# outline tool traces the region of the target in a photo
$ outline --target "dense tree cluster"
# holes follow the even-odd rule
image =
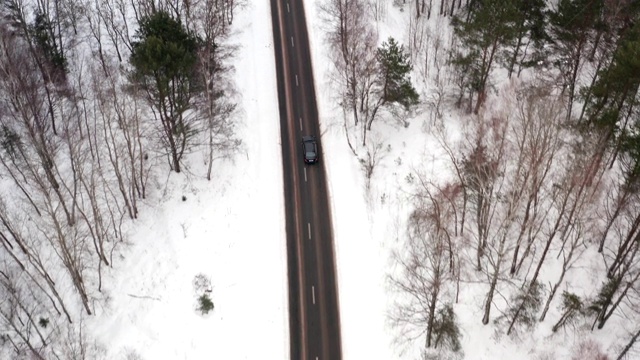
[[[438,140],[454,179],[445,180],[438,174],[422,174],[414,184],[413,209],[407,223],[406,243],[394,254],[398,268],[390,283],[402,294],[391,317],[405,339],[424,339],[425,357],[440,345],[438,321],[459,299],[460,283],[484,284],[481,323],[495,323],[507,336],[537,327],[555,307],[560,316],[549,320],[552,332],[578,322],[601,330],[618,313],[627,319],[626,327],[634,329],[619,358],[629,352],[640,333],[640,317],[636,310],[640,275],[637,256],[640,248],[640,203],[638,179],[640,172],[640,119],[638,110],[640,79],[640,6],[637,1],[571,0],[548,1],[486,0],[443,0],[439,2],[417,0],[410,6],[394,2],[408,10],[407,52],[398,63],[411,65],[406,74],[416,75],[423,92],[404,91],[400,104],[422,107],[427,113],[428,127]],[[380,103],[390,99],[384,85],[381,97],[376,97],[376,84],[385,84],[385,67],[377,67],[373,55],[390,51],[396,44],[390,40],[376,51],[377,33],[368,18],[366,2],[355,0],[324,1],[328,38],[345,118],[369,125],[376,119],[390,116],[377,112]],[[607,271],[598,279],[599,289],[596,294],[567,291],[577,265],[592,264],[595,252]],[[463,119],[462,137],[453,142],[447,125],[442,122],[446,105]],[[346,119],[345,131],[352,150],[351,137],[363,140],[371,126],[363,126],[362,135],[354,136]],[[376,165],[374,146],[370,147],[363,163]],[[457,350],[457,331],[449,331],[452,340],[446,351]],[[382,16],[375,5],[372,11],[376,21]],[[451,25],[451,37],[446,37],[445,24]],[[373,166],[364,166],[369,178]],[[454,316],[449,328],[456,329]]]
[[[333,99],[339,103],[345,113],[343,126],[349,147],[360,163],[369,181],[383,153],[384,144],[378,139],[368,137],[374,122],[392,119],[408,126],[407,117],[411,115],[419,100],[419,95],[411,81],[411,73],[413,66],[407,49],[391,37],[378,46],[378,35],[374,28],[369,3],[365,0],[325,0],[320,6],[334,70],[333,76],[338,90]]]
[[[149,182],[160,173],[168,171],[162,158],[167,157],[173,170],[178,171],[188,165],[183,156],[188,150],[200,153],[209,167],[206,176],[210,178],[213,161],[218,157],[230,155],[238,145],[234,135],[234,108],[233,85],[229,78],[228,63],[234,49],[226,43],[237,0],[176,2],[168,1],[34,1],[2,0],[0,4],[0,214],[0,359],[99,359],[106,353],[83,330],[85,318],[101,310],[104,272],[113,266],[120,244],[127,240],[127,230],[142,211],[138,203],[147,196]]]

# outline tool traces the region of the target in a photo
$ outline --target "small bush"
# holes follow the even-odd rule
[[[210,278],[206,275],[202,273],[198,273],[194,278],[193,283],[193,287],[196,294],[196,295],[212,291],[212,287]]]
[[[6,151],[7,155],[12,157],[16,155],[22,145],[20,137],[17,133],[7,126],[3,124],[0,128],[0,147]]]
[[[554,332],[568,324],[572,324],[580,315],[584,315],[584,305],[582,299],[578,295],[571,293],[565,290],[562,295],[563,304],[562,305],[562,315],[556,324],[552,327],[552,331]]]
[[[214,309],[214,305],[208,294],[202,294],[198,299],[199,306],[198,307],[198,311],[199,311],[204,315],[208,313],[210,311]]]
[[[551,351],[544,351],[543,349],[543,351],[535,356],[535,360],[555,360],[557,359],[557,355]]]
[[[125,360],[143,360],[142,356],[134,349],[130,348],[126,348],[122,351],[124,352],[124,356],[123,354]]]
[[[572,360],[609,360],[609,358],[606,354],[602,352],[600,344],[593,340],[588,339],[581,342],[575,347],[573,351]]]
[[[461,350],[461,346],[460,342],[461,334],[454,311],[451,305],[447,304],[443,308],[439,309],[436,315],[433,326],[433,333],[435,337],[434,342],[434,347],[437,348],[442,347],[450,350],[454,352],[457,352]]]
[[[47,318],[40,318],[38,322],[41,327],[45,328],[47,327],[49,323],[49,319]]]

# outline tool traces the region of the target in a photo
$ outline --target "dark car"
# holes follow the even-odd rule
[[[302,136],[302,146],[303,152],[304,162],[308,164],[317,163],[319,158],[317,143],[315,137],[311,136]]]

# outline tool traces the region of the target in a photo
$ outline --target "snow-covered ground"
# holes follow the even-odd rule
[[[269,1],[256,1],[240,11],[233,24],[241,30],[231,41],[241,46],[234,62],[238,89],[241,94],[242,123],[238,135],[243,141],[243,151],[231,161],[215,163],[212,181],[173,173],[149,191],[151,195],[142,208],[123,258],[114,261],[114,271],[105,282],[110,299],[105,308],[89,321],[88,326],[108,348],[110,359],[130,353],[138,355],[140,359],[283,359],[289,356],[286,258],[279,121],[271,26]],[[214,311],[202,317],[196,310],[196,297],[192,281],[199,273],[211,278]],[[206,170],[192,169],[194,173],[204,174]]]
[[[286,262],[278,109],[269,0],[253,0],[237,14],[233,25],[239,30],[232,40],[241,46],[234,62],[238,89],[241,94],[242,124],[238,135],[243,141],[243,152],[231,161],[217,163],[212,181],[173,173],[153,188],[130,235],[124,257],[114,261],[114,270],[104,282],[109,301],[96,316],[88,320],[88,327],[109,350],[109,359],[136,353],[142,359],[289,359]],[[334,103],[328,74],[330,70],[316,1],[306,0],[305,5],[309,29],[321,122],[324,165],[327,169],[332,206],[338,273],[339,295],[344,359],[414,359],[413,353],[394,343],[394,331],[386,320],[392,301],[386,279],[392,267],[390,253],[402,238],[408,209],[406,176],[415,171],[443,173],[435,141],[423,131],[424,118],[413,119],[407,128],[381,124],[377,135],[384,144],[385,154],[374,175],[370,192],[365,190],[365,181],[360,165],[350,151],[344,137],[341,112]],[[493,326],[480,324],[483,289],[471,285],[460,293],[466,300],[456,307],[463,331],[463,348],[467,359],[551,359],[568,358],[570,348],[584,336],[602,337],[603,333],[577,332],[551,338],[547,326],[518,343],[511,339],[497,336]],[[389,3],[384,21],[379,24],[381,42],[391,35],[403,40],[409,15]],[[198,273],[210,277],[215,310],[205,317],[197,314],[193,279]]]

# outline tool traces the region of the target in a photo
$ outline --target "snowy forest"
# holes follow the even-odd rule
[[[424,133],[437,144],[440,174],[416,167],[406,178],[406,225],[399,236],[388,281],[394,300],[388,316],[406,358],[449,359],[474,358],[460,349],[464,330],[457,308],[475,296],[482,299],[476,318],[469,319],[501,338],[523,339],[541,328],[549,338],[568,333],[619,334],[606,349],[586,337],[571,354],[572,359],[624,359],[639,355],[640,319],[640,125],[640,3],[632,0],[317,0],[325,44],[330,56],[334,100],[341,110],[344,137],[371,191],[386,149],[377,132],[386,123],[406,128],[411,121],[422,120]],[[103,359],[104,349],[84,332],[83,324],[110,299],[102,292],[104,271],[114,266],[114,256],[127,250],[127,230],[134,225],[152,183],[172,172],[212,179],[217,160],[235,156],[243,141],[236,133],[238,95],[231,74],[237,44],[229,41],[236,13],[252,2],[239,0],[0,0],[0,345],[0,359]],[[391,7],[402,9],[408,27],[382,37],[378,27]]]
[[[483,300],[475,319],[498,338],[524,339],[542,327],[549,338],[563,332],[624,329],[624,334],[605,352],[596,341],[584,340],[570,357],[574,359],[624,359],[639,355],[634,348],[640,333],[639,295],[640,203],[640,127],[638,87],[640,83],[640,3],[626,0],[584,0],[534,1],[487,0],[395,1],[409,19],[397,46],[393,37],[383,43],[376,25],[385,18],[388,9],[382,1],[328,0],[321,4],[335,84],[342,90],[336,98],[344,113],[344,132],[368,179],[373,175],[385,149],[370,138],[378,124],[396,122],[407,126],[411,118],[422,118],[425,132],[437,143],[438,155],[434,156],[446,171],[434,174],[419,168],[407,177],[410,210],[400,244],[394,253],[395,269],[389,276],[390,287],[399,295],[388,317],[397,331],[397,342],[418,350],[422,359],[464,358],[459,341],[463,332],[454,307],[469,300],[470,292]]]
[[[150,179],[159,173],[190,171],[184,160],[188,154],[198,154],[209,170],[197,176],[210,177],[216,160],[234,152],[240,142],[234,135],[233,116],[235,109],[233,84],[228,77],[228,59],[235,49],[226,42],[239,0],[180,1],[2,0],[0,6],[0,245],[0,359],[97,359],[102,351],[83,331],[83,322],[108,300],[102,292],[102,273],[113,264],[114,253],[126,242],[126,230],[139,215],[139,203],[145,199]]]

